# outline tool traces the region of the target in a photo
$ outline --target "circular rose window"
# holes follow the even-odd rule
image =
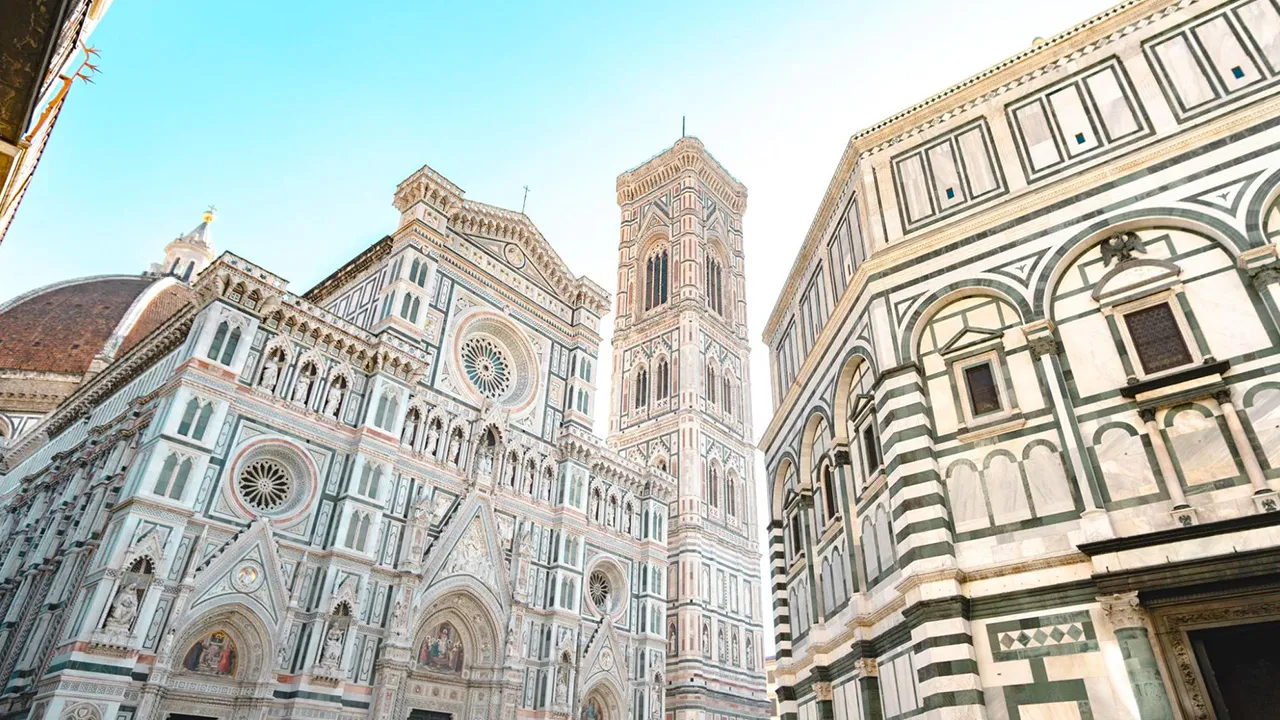
[[[511,387],[511,376],[510,365],[504,353],[489,338],[473,337],[465,341],[460,349],[463,368],[470,382],[487,398],[496,400],[504,396]]]
[[[457,319],[449,354],[449,376],[455,388],[478,404],[487,402],[516,411],[522,411],[530,407],[537,393],[540,359],[528,336],[507,317],[489,310],[472,310]]]
[[[228,475],[229,493],[242,512],[250,516],[267,517],[280,522],[289,522],[308,510],[317,491],[316,478],[319,471],[312,460],[291,443],[275,439],[258,439],[248,442],[236,456]]]
[[[592,602],[601,612],[609,612],[611,608],[612,592],[612,585],[610,580],[604,572],[596,570],[589,578],[589,591]]]
[[[278,462],[270,458],[263,458],[251,462],[242,469],[237,480],[237,488],[241,497],[249,507],[261,512],[269,512],[277,510],[286,505],[292,496],[294,486],[287,470]]]

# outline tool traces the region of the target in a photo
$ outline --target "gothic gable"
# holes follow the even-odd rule
[[[273,627],[279,623],[281,614],[288,601],[287,585],[281,571],[281,563],[269,525],[265,521],[257,520],[244,532],[232,540],[195,572],[195,588],[188,611],[193,615],[226,603],[240,602],[253,609]]]
[[[474,490],[455,514],[455,518],[437,542],[429,557],[423,576],[426,581],[421,588],[421,594],[426,594],[442,582],[454,579],[476,582],[490,591],[504,610],[508,608],[511,596],[507,567],[501,547],[501,537],[489,500]]]

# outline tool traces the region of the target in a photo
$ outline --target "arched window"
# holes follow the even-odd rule
[[[195,262],[191,261],[184,272],[182,278],[184,282],[189,281],[194,271]]]
[[[414,297],[411,307],[409,319],[410,321],[416,324],[420,308],[420,298]]]
[[[834,479],[833,470],[830,462],[824,459],[820,469],[820,481],[822,486],[823,498],[825,506],[824,510],[826,520],[829,521],[838,515],[839,511],[837,503],[837,496]]]
[[[722,393],[721,402],[723,411],[727,414],[732,413],[732,387],[730,378],[727,374],[723,379],[722,384]]]
[[[707,497],[710,507],[715,508],[719,508],[719,479],[717,470],[715,466],[711,465],[708,470],[707,481]]]
[[[187,404],[176,433],[183,436],[189,435],[199,409],[199,401],[195,398],[191,398]]]
[[[705,267],[705,290],[709,308],[719,314],[723,315],[722,267],[719,260],[709,255]]]
[[[638,410],[646,406],[648,398],[648,376],[647,371],[644,367],[640,367],[637,371],[634,386],[635,395],[634,400],[634,407]]]
[[[644,305],[646,311],[665,304],[668,298],[669,274],[669,254],[665,248],[652,254],[646,262]]]
[[[656,388],[656,400],[665,400],[670,394],[670,373],[669,364],[666,358],[659,358],[655,372]]]
[[[732,475],[728,475],[726,478],[725,503],[726,515],[730,517],[736,517],[737,501],[737,491],[736,484]]]
[[[407,292],[402,299],[400,314],[402,318],[407,319],[409,318],[412,298]]]
[[[418,275],[420,264],[419,260],[415,258],[412,262],[409,275],[410,282],[418,283]]]
[[[717,374],[715,369],[712,365],[708,364],[706,370],[706,395],[708,404],[714,406],[716,402],[717,386]]]
[[[223,346],[230,329],[228,323],[224,321],[218,325],[208,351],[207,356],[210,360],[218,361]]]
[[[202,440],[206,431],[212,415],[213,409],[213,402],[205,403],[199,414],[193,431],[191,437],[196,440]]]
[[[241,335],[240,327],[230,328],[228,321],[223,321],[217,327],[208,355],[209,359],[228,365],[232,364]]]
[[[154,489],[154,494],[181,501],[193,464],[191,459],[183,459],[179,464],[179,456],[175,454],[170,454],[162,465],[160,474]]]

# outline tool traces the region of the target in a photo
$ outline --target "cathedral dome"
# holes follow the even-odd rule
[[[143,276],[101,276],[61,282],[32,291],[0,306],[0,371],[9,370],[82,375],[88,371],[95,357],[107,350],[113,355],[126,350],[153,329],[186,300],[187,289],[176,282]],[[106,348],[113,336],[118,336],[117,348]]]

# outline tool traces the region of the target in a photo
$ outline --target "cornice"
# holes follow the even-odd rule
[[[707,150],[701,141],[695,137],[685,136],[670,147],[638,166],[619,175],[617,179],[617,201],[620,206],[632,202],[665,185],[678,177],[682,172],[691,171],[736,214],[741,215],[746,210],[747,192],[746,187],[729,173]]]
[[[1127,0],[1041,43],[999,63],[911,107],[853,135],[848,142],[816,212],[787,280],[762,333],[768,343],[782,317],[790,308],[813,249],[826,234],[834,213],[852,182],[854,172],[860,161],[944,123],[951,122],[984,102],[1036,79],[1056,68],[1095,52],[1166,15],[1194,4],[1198,0]]]
[[[962,215],[880,250],[856,269],[845,292],[832,310],[826,324],[799,368],[796,377],[773,412],[773,418],[761,437],[760,448],[767,452],[785,418],[789,416],[805,385],[802,381],[813,373],[839,332],[840,319],[848,316],[864,299],[868,300],[875,283],[882,281],[880,276],[918,256],[929,254],[959,240],[1044,208],[1050,208],[1089,189],[1141,170],[1162,160],[1181,155],[1190,149],[1208,144],[1253,126],[1261,119],[1280,115],[1280,94],[1254,102],[1243,108],[1233,108],[1174,134],[1155,138],[1147,145],[1044,184],[1027,187],[1023,193]],[[762,339],[772,354],[771,336],[781,315],[778,309],[791,307],[780,301]]]
[[[392,248],[392,237],[385,236],[304,293],[302,297],[308,301],[317,304],[322,304],[358,278],[364,275],[369,269],[389,256]]]

